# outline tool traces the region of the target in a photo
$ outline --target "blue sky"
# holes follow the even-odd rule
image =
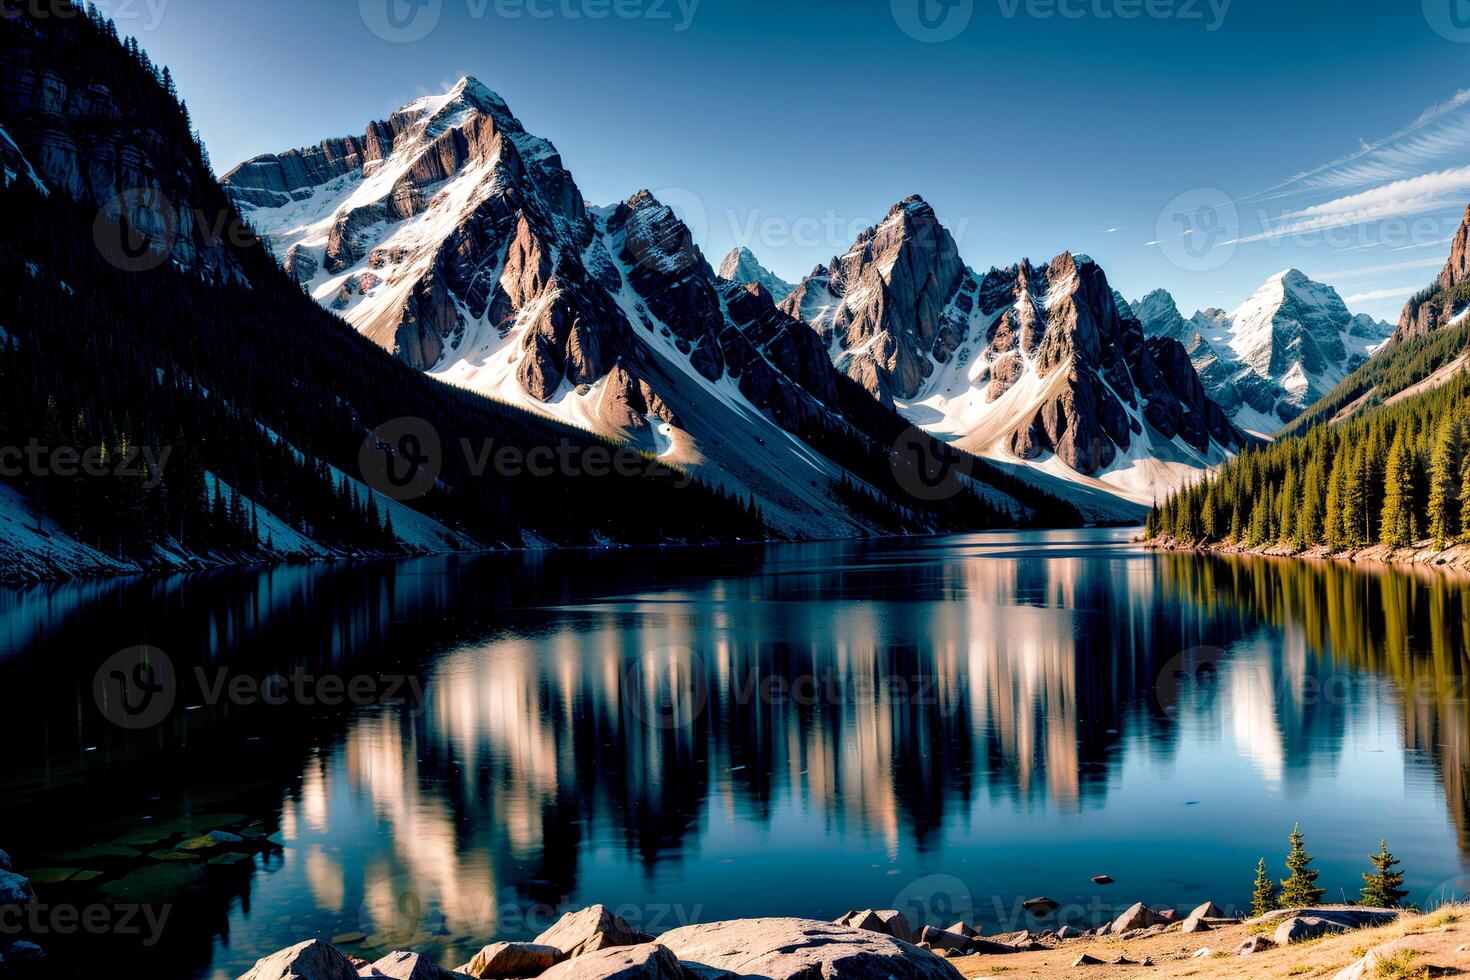
[[[1339,288],[1355,310],[1395,320],[1408,292],[1432,281],[1470,194],[1470,4],[1463,0],[476,0],[111,0],[103,7],[175,74],[220,172],[250,156],[357,132],[405,102],[473,74],[502,95],[529,129],[556,142],[588,200],[606,204],[648,187],[686,214],[712,262],[735,244],[747,244],[773,270],[792,280],[839,251],[902,196],[922,193],[957,234],[965,260],[981,270],[1071,249],[1092,254],[1127,297],[1168,287],[1187,315],[1204,306],[1233,307],[1272,274],[1292,265]]]

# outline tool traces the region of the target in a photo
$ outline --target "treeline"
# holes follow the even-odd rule
[[[1358,413],[1374,408],[1451,363],[1470,346],[1470,321],[1459,325],[1402,341],[1383,351],[1354,372],[1283,430],[1282,435],[1300,435],[1321,424],[1329,423],[1346,408],[1362,398]],[[1470,282],[1447,292],[1432,286],[1412,299],[1409,307],[1413,310],[1432,299],[1446,309],[1456,309],[1470,302]]]
[[[1304,549],[1322,544],[1334,553],[1374,545],[1405,547],[1426,538],[1442,548],[1470,534],[1470,437],[1470,377],[1462,375],[1441,387],[1336,426],[1318,426],[1309,432],[1245,452],[1214,478],[1177,492],[1150,513],[1147,534],[1192,543],[1230,542],[1257,547],[1281,543]]]

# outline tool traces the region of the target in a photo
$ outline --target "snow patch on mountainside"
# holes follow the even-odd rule
[[[17,489],[0,482],[0,580],[11,582],[37,581],[58,577],[81,577],[124,573],[137,570],[132,566],[122,563],[72,537],[50,518],[41,516]]]
[[[7,187],[18,179],[25,178],[44,196],[49,196],[50,192],[19,147],[4,128],[0,126],[0,178]]]

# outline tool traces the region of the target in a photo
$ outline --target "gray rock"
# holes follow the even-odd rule
[[[664,944],[646,943],[590,951],[552,967],[540,975],[545,980],[684,980],[684,970],[675,956]]]
[[[1287,919],[1278,927],[1272,938],[1277,945],[1283,945],[1315,939],[1330,933],[1344,933],[1350,931],[1349,927],[1341,923],[1314,916],[1304,916]]]
[[[36,895],[30,879],[7,870],[0,872],[0,906],[11,905],[22,905],[34,900]]]
[[[862,929],[888,935],[906,942],[911,942],[914,938],[913,930],[907,918],[902,912],[890,909],[884,910],[869,910],[852,911],[835,920],[835,924],[852,928]]]
[[[1115,934],[1121,934],[1134,930],[1165,923],[1165,919],[1152,909],[1146,906],[1142,902],[1138,902],[1123,912],[1112,924],[1110,931]]]
[[[972,937],[962,934],[926,925],[921,930],[919,936],[920,941],[935,949],[947,949],[953,951],[966,949]]]
[[[1114,883],[1114,879],[1110,876],[1104,874],[1091,877],[1092,882],[1099,885],[1108,885]]]
[[[954,923],[947,927],[944,931],[972,938],[981,935],[978,930],[961,920]]]
[[[358,980],[358,972],[344,954],[321,940],[309,940],[262,958],[239,980]]]
[[[603,905],[599,904],[574,912],[565,914],[558,922],[534,940],[535,945],[550,946],[560,950],[568,957],[575,957],[591,951],[615,947],[648,944],[653,937],[634,929],[621,917],[614,914]]]
[[[366,978],[393,978],[393,980],[455,980],[455,974],[443,968],[420,954],[403,951],[393,951],[360,971],[359,975]]]
[[[1192,916],[1186,919],[1181,928],[1182,933],[1193,933],[1205,931],[1210,931],[1212,927],[1202,918]]]
[[[467,963],[455,971],[480,980],[506,980],[536,976],[565,959],[565,954],[557,947],[525,943],[499,942],[486,946]]]
[[[791,980],[834,976],[850,980],[956,980],[961,975],[938,956],[892,937],[811,920],[788,918],[770,918],[719,922],[683,927],[664,934],[658,940],[682,961],[770,980]]]
[[[1225,918],[1224,913],[1212,902],[1206,902],[1191,911],[1188,918],[1204,919],[1217,918]]]
[[[1397,920],[1400,914],[1398,910],[1357,906],[1319,906],[1277,910],[1265,914],[1254,921],[1262,923],[1279,922],[1290,918],[1305,917],[1314,917],[1341,924],[1350,929],[1374,927],[1385,925]]]
[[[1078,956],[1071,965],[1075,967],[1087,965],[1104,965],[1104,961],[1089,954],[1084,953]]]
[[[1069,925],[1061,927],[1057,932],[1056,937],[1060,940],[1068,940],[1085,937],[1088,932]]]

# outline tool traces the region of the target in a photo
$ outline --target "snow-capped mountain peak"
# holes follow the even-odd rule
[[[753,252],[745,247],[737,247],[728,254],[722,262],[717,273],[721,279],[733,282],[748,284],[758,284],[768,292],[777,304],[783,303],[795,288],[792,284],[781,279],[761,264]]]
[[[1131,304],[1150,336],[1170,336],[1183,342],[1208,391],[1244,429],[1268,436],[1303,411],[1355,369],[1393,334],[1391,325],[1351,313],[1336,290],[1291,267],[1272,276],[1233,311],[1205,310],[1185,321],[1170,295],[1160,289]]]

